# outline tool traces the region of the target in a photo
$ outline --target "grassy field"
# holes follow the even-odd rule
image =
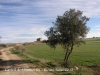
[[[86,44],[83,44],[79,47],[75,46],[73,52],[70,57],[69,60],[69,61],[73,61],[73,62],[78,64],[81,65],[90,65],[88,66],[96,64],[100,64],[100,43],[98,42],[94,42],[97,40],[88,40],[87,39]],[[39,44],[41,45],[27,45],[26,47],[29,55],[30,55],[37,58],[46,60],[55,61],[59,60],[63,61],[64,55],[65,55],[65,51],[59,46],[57,46],[57,48],[55,50],[50,48],[48,45],[44,44]]]
[[[86,40],[86,44],[82,44],[82,45],[78,47],[76,46],[74,46],[74,49],[71,55],[70,54],[69,62],[75,65],[76,65],[80,66],[94,69],[96,72],[96,70],[100,71],[100,39],[88,39],[90,40]],[[64,58],[65,52],[62,48],[61,46],[57,46],[57,48],[55,50],[50,48],[48,45],[44,44],[40,44],[36,45],[28,45],[24,46],[27,50],[26,56],[27,55],[28,55],[35,58],[39,60],[43,60],[51,62],[55,62],[59,64],[62,63]],[[87,75],[86,74],[83,74],[83,75]],[[63,75],[65,74],[60,74]],[[87,74],[88,75],[89,75],[91,74]],[[98,75],[100,74],[95,74]],[[68,75],[67,73],[66,75]],[[69,75],[71,75],[70,73]],[[76,75],[78,75],[77,73]]]

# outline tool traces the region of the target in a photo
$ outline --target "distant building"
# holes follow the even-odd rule
[[[36,40],[41,42],[42,40],[42,38],[36,38],[38,39]]]

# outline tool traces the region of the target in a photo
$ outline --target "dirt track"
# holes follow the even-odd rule
[[[15,54],[11,54],[10,50],[9,49],[13,47],[7,47],[9,48],[5,48],[0,50],[2,54],[1,56],[0,54],[0,75],[53,75],[53,74],[48,72],[42,71],[38,69],[34,68],[34,72],[32,68],[31,70],[28,65],[26,63],[22,62],[21,58],[20,58],[16,55]]]

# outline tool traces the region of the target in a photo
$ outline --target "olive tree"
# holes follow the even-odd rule
[[[67,11],[61,16],[59,16],[57,17],[55,22],[53,22],[54,26],[49,29],[49,30],[45,32],[46,37],[47,35],[48,40],[47,44],[51,47],[53,48],[57,48],[56,47],[58,44],[62,46],[65,50],[65,54],[64,61],[66,64],[68,61],[68,59],[73,50],[74,45],[78,45],[78,47],[81,43],[85,43],[84,38],[89,31],[89,27],[86,26],[87,22],[88,20],[89,22],[89,18],[86,18],[88,17],[82,15],[83,13],[82,11],[73,9],[71,9]]]

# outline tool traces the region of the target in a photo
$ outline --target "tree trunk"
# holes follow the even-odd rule
[[[65,64],[68,64],[68,60],[71,53],[72,53],[73,47],[73,42],[72,45],[70,49],[69,48],[68,46],[66,49],[66,51],[64,60]]]
[[[67,46],[66,51],[64,61],[66,64],[67,62],[67,57],[69,48]]]
[[[65,57],[64,60],[65,64],[68,64],[68,60],[70,53],[71,52],[66,51]]]

